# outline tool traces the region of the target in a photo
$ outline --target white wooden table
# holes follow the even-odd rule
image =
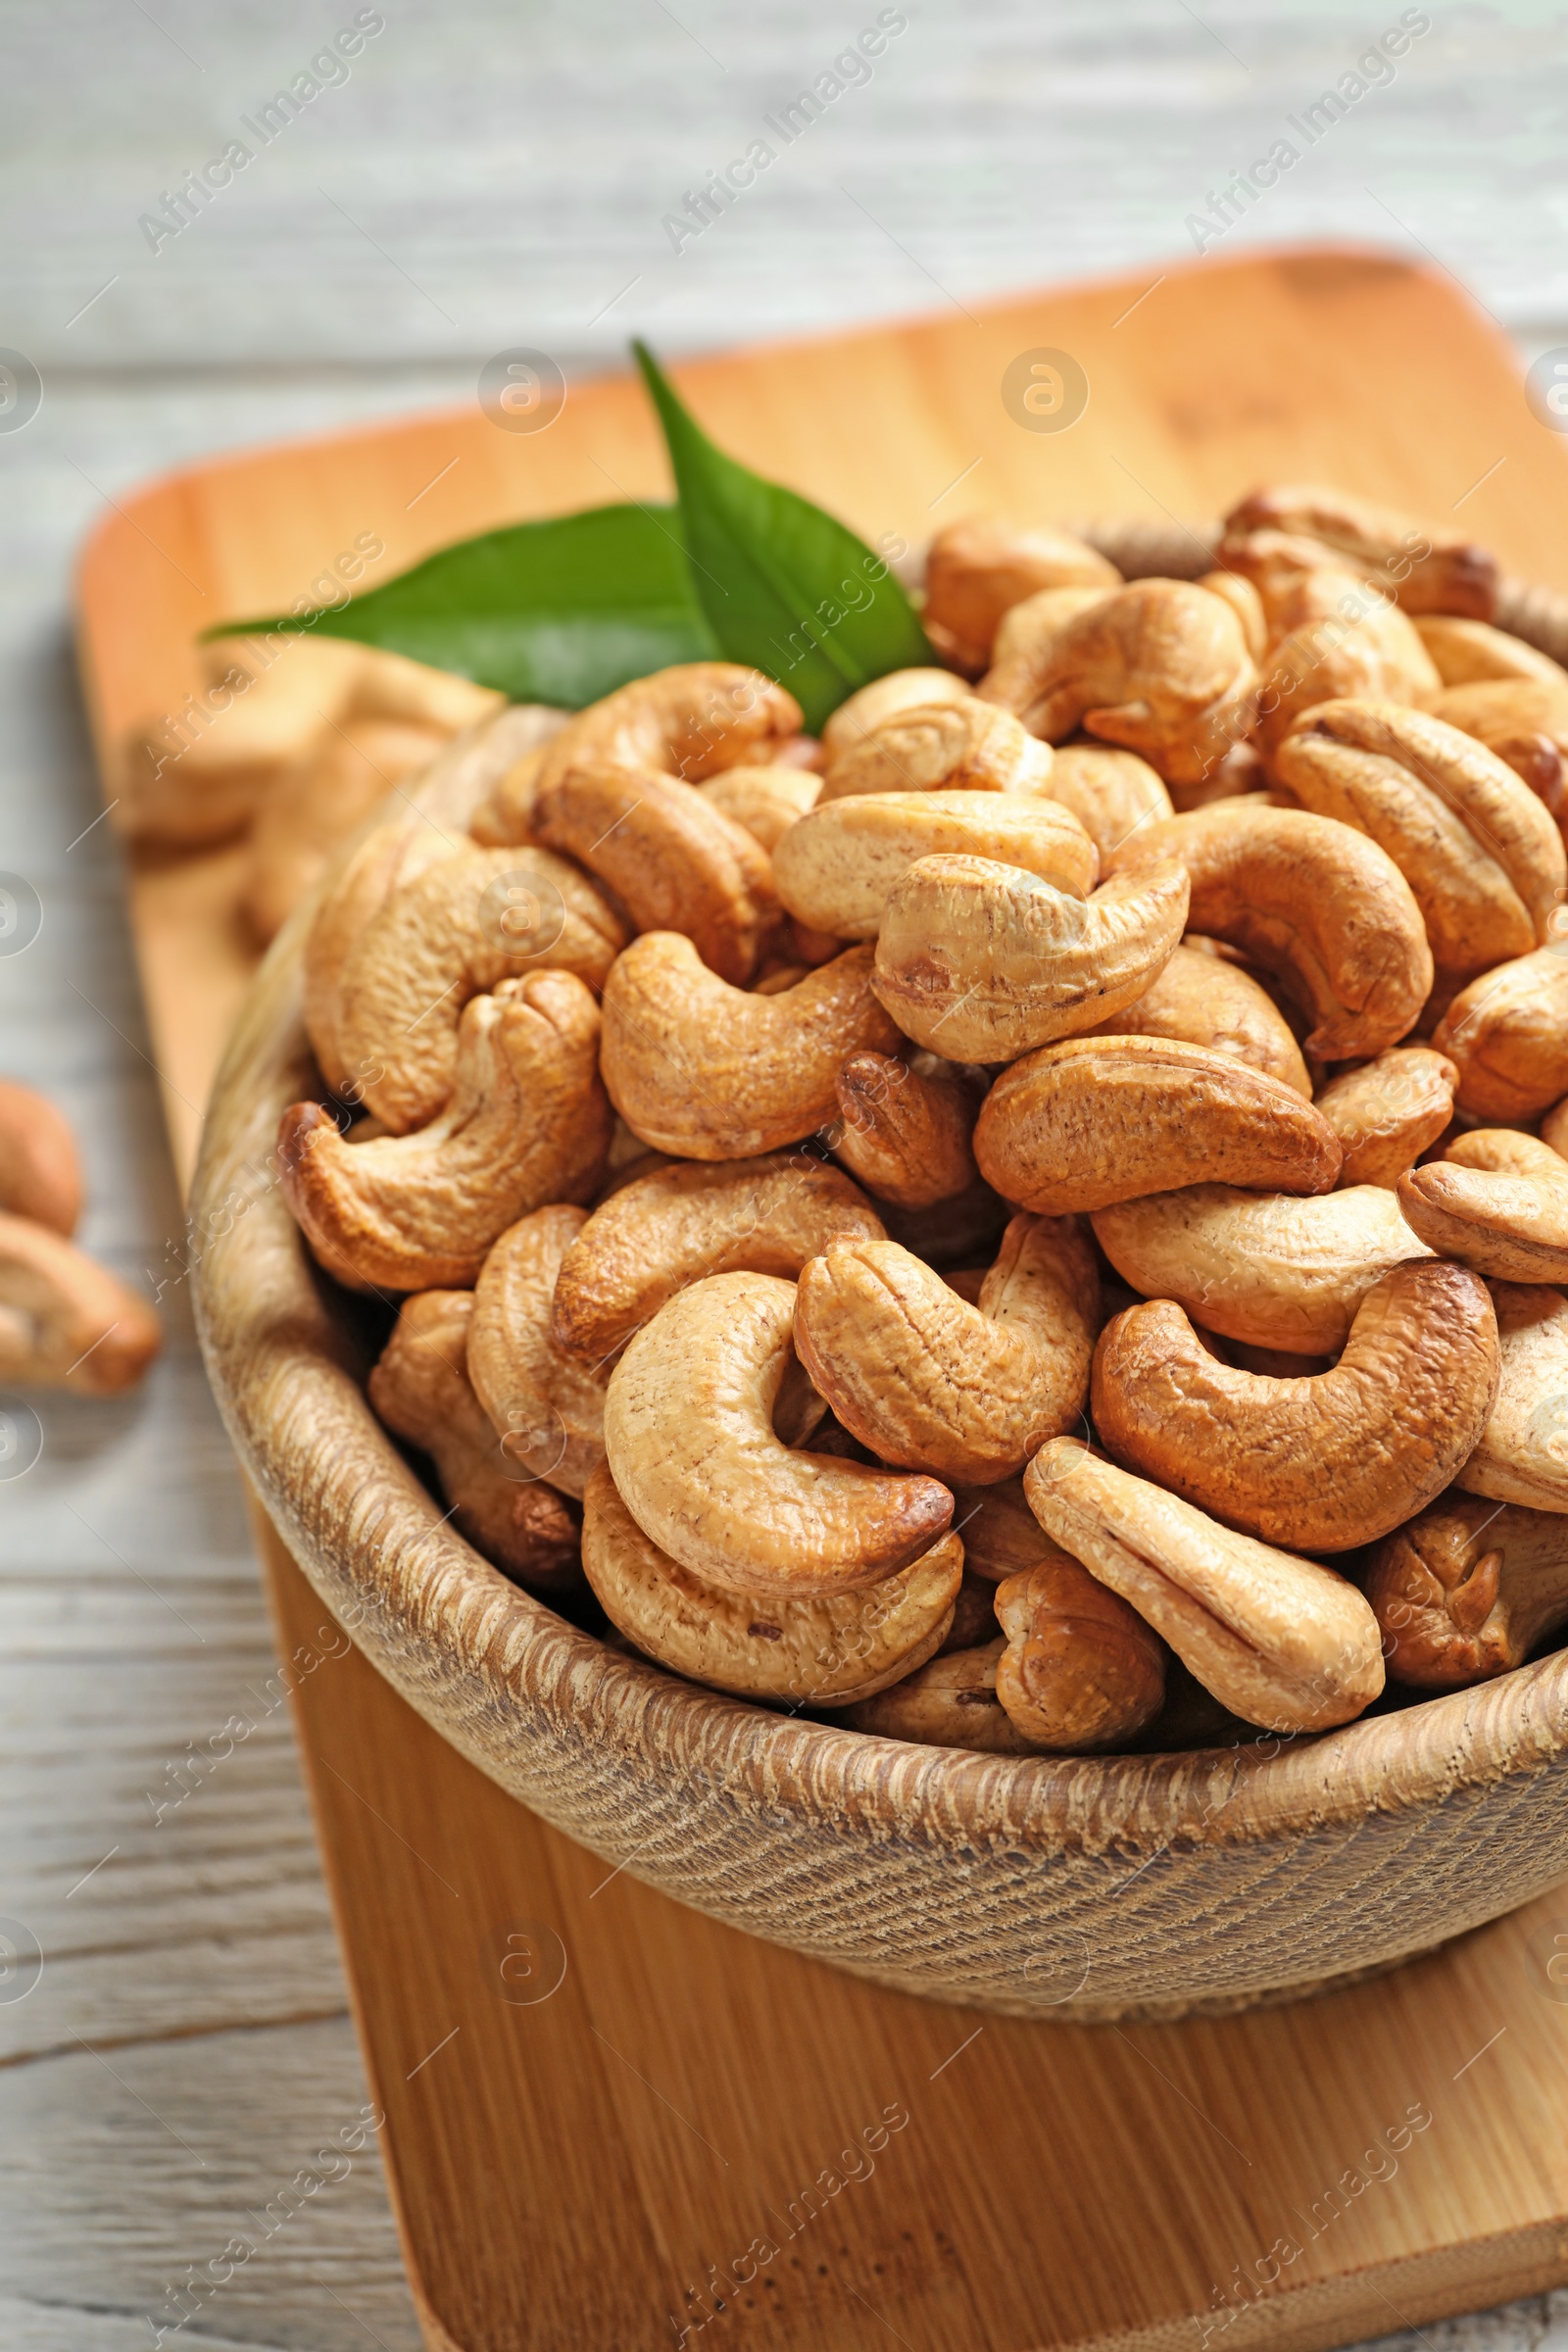
[[[132,1278],[167,1268],[180,1229],[119,893],[72,673],[67,593],[72,552],[104,506],[151,471],[215,449],[471,394],[483,359],[517,342],[551,350],[569,374],[618,355],[634,327],[669,351],[912,309],[1191,253],[1190,220],[1402,14],[1317,0],[1102,0],[1095,11],[909,0],[869,79],[849,85],[701,235],[664,225],[879,14],[808,0],[764,17],[721,0],[603,0],[522,11],[500,0],[392,0],[349,69],[265,142],[242,125],[358,13],[257,0],[14,0],[0,30],[0,139],[8,290],[0,336],[41,372],[41,413],[0,440],[0,862],[38,890],[44,927],[25,955],[0,955],[0,1067],[53,1091],[79,1127],[92,1189],[84,1241]],[[169,1351],[142,1396],[120,1403],[43,1402],[44,1453],[26,1478],[0,1482],[0,1912],[22,1956],[0,1968],[0,2335],[9,2352],[131,2352],[176,2315],[170,2289],[236,2238],[260,2247],[176,2340],[190,2347],[416,2347],[374,2145],[284,2221],[280,2193],[366,2097],[234,1477],[176,1287]],[[1333,234],[1427,251],[1458,274],[1531,354],[1568,340],[1563,122],[1568,67],[1551,6],[1434,8],[1392,77],[1359,96],[1221,241]],[[1568,2295],[1421,2331],[1423,2345],[1568,2350]],[[236,136],[255,151],[226,187],[155,249],[139,219]],[[235,1718],[255,1728],[199,1780],[179,1760]]]

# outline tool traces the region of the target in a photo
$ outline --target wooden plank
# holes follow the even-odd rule
[[[1544,1976],[1544,1937],[1568,1933],[1568,1897],[1554,1897],[1432,1960],[1315,2004],[1166,2028],[1033,2028],[920,2004],[842,1978],[685,1912],[548,1832],[447,1749],[355,1653],[299,1687],[300,1729],[416,2300],[430,2344],[507,2352],[584,2336],[608,2346],[672,2341],[731,2315],[781,2347],[938,2341],[954,2347],[1317,2346],[1568,2277],[1568,2154],[1561,2126],[1561,2012]],[[972,319],[926,320],[778,354],[740,354],[681,371],[698,413],[728,445],[857,520],[914,542],[963,504],[1048,514],[1211,512],[1264,473],[1318,474],[1442,518],[1455,511],[1516,569],[1568,585],[1564,456],[1532,425],[1501,346],[1442,281],[1373,256],[1329,250],[1176,274],[1133,310],[1147,280],[1049,295]],[[285,600],[332,548],[372,526],[399,564],[461,529],[662,484],[648,418],[626,384],[587,386],[547,436],[503,437],[472,412],[216,465],[151,490],[90,547],[81,574],[89,686],[102,748],[158,693],[183,692],[197,620]],[[196,867],[135,883],[137,932],[171,921],[146,965],[158,1061],[195,1101],[205,1086],[183,972],[219,986],[228,906],[215,865],[207,902]],[[1026,433],[1001,406],[1001,372],[1019,350],[1069,348],[1091,376],[1090,410],[1068,434]],[[269,1573],[286,1642],[320,1607],[271,1538]],[[408,498],[456,453],[452,498],[433,518]],[[752,2241],[774,2248],[750,2281],[722,2285]]]

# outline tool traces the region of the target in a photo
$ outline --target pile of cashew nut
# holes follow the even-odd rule
[[[1204,579],[1124,578],[1083,539],[992,521],[954,525],[930,549],[922,617],[945,666],[892,673],[851,695],[812,741],[784,686],[717,661],[645,677],[571,718],[503,710],[451,747],[440,827],[404,805],[361,836],[327,880],[304,951],[306,1016],[324,1088],[284,1114],[278,1147],[288,1203],[324,1273],[381,1301],[391,1328],[368,1388],[382,1424],[427,1462],[458,1526],[497,1566],[612,1642],[700,1685],[895,1739],[1001,1753],[1171,1748],[1315,1731],[1513,1669],[1568,1627],[1568,875],[1563,837],[1568,671],[1495,624],[1496,567],[1483,552],[1322,490],[1273,489],[1236,508]]]
[[[55,1102],[20,1083],[0,1079],[0,1388],[56,1388],[97,1398],[124,1392],[140,1381],[162,1345],[161,1319],[143,1297],[73,1242],[83,1204],[82,1177],[73,1130]],[[0,1413],[0,1474],[6,1469],[9,1417]]]

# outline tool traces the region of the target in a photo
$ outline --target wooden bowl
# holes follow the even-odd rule
[[[198,1324],[215,1391],[237,1450],[288,1546],[328,1607],[409,1703],[493,1780],[611,1864],[734,1926],[897,1988],[1002,2012],[1081,2021],[1222,2011],[1296,1996],[1386,1968],[1523,1903],[1568,1873],[1568,1651],[1484,1684],[1311,1740],[1158,1757],[1007,1759],[914,1746],[791,1719],[694,1687],[607,1647],[509,1582],[459,1536],[368,1409],[353,1309],[312,1265],[277,1186],[273,1145],[281,1109],[318,1088],[301,1015],[301,945],[308,909],[284,930],[261,971],[219,1071],[192,1200]],[[1513,625],[1555,652],[1563,618],[1519,597]],[[1200,570],[1191,549],[1153,540],[1144,569]]]

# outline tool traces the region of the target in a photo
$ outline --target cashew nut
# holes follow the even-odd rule
[[[1408,884],[1384,849],[1345,824],[1303,811],[1231,801],[1218,803],[1142,829],[1109,861],[1111,874],[1133,874],[1173,858],[1181,859],[1191,880],[1190,926],[1194,931],[1238,947],[1256,964],[1280,975],[1316,1020],[1304,1050],[1322,1059],[1368,1058],[1402,1038],[1414,1024],[1433,986],[1434,964],[1418,906]]]
[[[1500,1375],[1496,1402],[1481,1438],[1454,1482],[1464,1491],[1544,1511],[1568,1512],[1568,1299],[1559,1289],[1494,1282],[1490,1285],[1499,1333]]]
[[[1376,1185],[1391,1189],[1449,1123],[1459,1072],[1447,1057],[1425,1047],[1390,1048],[1370,1061],[1338,1075],[1319,1091],[1315,1108],[1340,1139],[1345,1153],[1340,1186]]]
[[[75,1231],[82,1205],[82,1177],[74,1132],[62,1111],[46,1097],[19,1082],[0,1079],[0,1210],[39,1223],[68,1238]]]
[[[923,1209],[955,1199],[979,1181],[971,1143],[975,1117],[974,1098],[960,1081],[918,1073],[902,1061],[878,1054],[864,1053],[852,1056],[838,1076],[835,1090],[844,1127],[835,1148],[836,1156],[879,1199],[905,1209]]]
[[[511,1227],[492,1245],[477,1278],[466,1354],[467,1373],[508,1458],[569,1495],[580,1497],[592,1473],[604,1459],[603,1415],[609,1366],[584,1363],[559,1348],[552,1333],[552,1302],[559,1272],[588,1218],[581,1206],[559,1204],[539,1208]]]
[[[720,661],[674,665],[625,685],[574,715],[555,739],[537,768],[518,777],[501,776],[473,817],[471,830],[480,843],[496,846],[528,840],[535,804],[574,766],[606,766],[699,781],[730,767],[765,760],[778,745],[797,734],[803,720],[799,706],[784,688],[744,665]]]
[[[1262,487],[1240,502],[1225,518],[1226,537],[1268,528],[1318,541],[1364,574],[1377,573],[1408,612],[1442,612],[1490,619],[1494,608],[1498,575],[1494,558],[1456,533],[1433,533],[1406,517],[1336,490],[1293,485]]]
[[[1049,783],[1050,799],[1070,810],[1090,835],[1102,858],[1108,858],[1134,831],[1175,813],[1169,791],[1155,770],[1134,753],[1093,743],[1066,743],[1055,750]]]
[[[1568,670],[1526,641],[1483,620],[1436,613],[1422,613],[1414,623],[1439,673],[1444,689],[1476,682],[1516,679],[1542,680],[1556,687],[1561,697],[1568,702]]]
[[[1337,1354],[1346,1344],[1354,1314],[1368,1292],[1394,1266],[1432,1254],[1405,1223],[1393,1193],[1367,1184],[1310,1198],[1255,1194],[1218,1185],[1204,1185],[1120,1203],[1093,1213],[1095,1235],[1120,1276],[1144,1298],[1175,1299],[1203,1328],[1237,1341],[1305,1355]]]
[[[468,1380],[466,1355],[474,1301],[468,1291],[430,1290],[405,1301],[392,1334],[368,1380],[369,1400],[378,1417],[392,1433],[426,1453],[434,1463],[440,1488],[461,1533],[509,1576],[548,1592],[578,1584],[578,1531],[574,1515],[554,1489],[509,1467],[506,1453]]]
[[[647,1145],[686,1157],[708,1160],[745,1158],[799,1141],[832,1121],[836,1111],[835,1079],[849,1056],[862,1050],[892,1052],[899,1032],[870,991],[873,952],[869,945],[848,950],[790,988],[763,997],[735,989],[705,967],[692,943],[679,933],[642,934],[616,960],[605,988],[602,1066],[605,1084],[623,1120]]]
[[[669,1163],[620,1188],[588,1218],[562,1260],[555,1282],[551,1331],[555,1347],[576,1361],[606,1362],[680,1290],[722,1271],[761,1273],[792,1279],[838,1235],[880,1239],[883,1225],[859,1188],[832,1165],[802,1152],[720,1163]]]
[[[1395,605],[1384,601],[1377,592],[1348,582],[1335,611],[1326,616],[1300,623],[1277,643],[1268,662],[1258,699],[1260,717],[1257,746],[1271,774],[1276,775],[1280,743],[1311,711],[1328,701],[1365,698],[1397,707],[1425,700],[1440,690],[1439,675],[1409,618]]]
[[[1135,1608],[1088,1572],[1077,1560],[1052,1546],[1054,1555],[1006,1579],[997,1590],[994,1607],[1008,1641],[995,1677],[998,1700],[1031,1746],[1048,1751],[1086,1752],[1122,1747],[1159,1712],[1165,1693],[1166,1646]]]
[[[811,1598],[766,1600],[708,1584],[664,1552],[642,1532],[602,1464],[584,1493],[583,1569],[609,1617],[641,1650],[690,1680],[743,1695],[827,1708],[868,1697],[921,1666],[938,1650],[952,1623],[962,1579],[963,1546],[956,1535],[942,1536],[931,1549],[868,1590]]]
[[[744,827],[766,853],[772,853],[785,832],[814,807],[821,790],[821,775],[806,769],[777,762],[768,765],[735,767],[696,787],[705,800],[734,822]]]
[[[414,1291],[471,1284],[499,1234],[536,1206],[592,1196],[602,1176],[611,1134],[611,1110],[595,1065],[600,1027],[599,1011],[583,982],[564,971],[544,971],[469,1001],[460,1023],[456,1080],[449,1103],[429,1127],[351,1146],[316,1102],[295,1103],[283,1115],[277,1140],[285,1198],[322,1266],[352,1287]]]
[[[1564,768],[1568,754],[1568,690],[1554,678],[1483,679],[1446,688],[1428,702],[1434,715],[1471,735],[1502,759],[1541,799],[1562,831],[1568,814]]]
[[[1031,873],[985,858],[952,856],[923,858],[905,873],[888,897],[876,948],[874,989],[905,1034],[951,1058],[987,1062],[1006,1059],[1112,1017],[1144,994],[1180,940],[1189,907],[1186,869],[1169,857],[1103,884],[1086,900],[1063,893]]]
[[[1167,781],[1196,782],[1207,773],[1233,742],[1250,731],[1257,678],[1239,618],[1227,601],[1191,582],[1145,578],[1113,591],[1043,636],[1036,659],[1004,654],[979,686],[982,697],[1013,710],[1032,734],[1055,743],[1078,728],[1144,756]]]
[[[1256,594],[1263,613],[1266,646],[1274,646],[1297,629],[1340,612],[1348,596],[1364,590],[1362,576],[1315,540],[1270,529],[1225,534],[1217,550],[1224,576],[1245,582]],[[1204,576],[1204,584],[1217,584],[1213,574]]]
[[[1147,1301],[1115,1317],[1101,1337],[1094,1359],[1092,1409],[1096,1430],[1115,1457],[1210,1513],[1267,1542],[1314,1552],[1341,1552],[1380,1537],[1426,1506],[1453,1480],[1480,1440],[1498,1393],[1497,1322],[1485,1284],[1465,1268],[1440,1260],[1396,1266],[1361,1300],[1337,1366],[1315,1377],[1272,1379],[1227,1365],[1205,1348],[1181,1307],[1169,1300]]]
[[[1291,1028],[1267,992],[1233,960],[1207,952],[1189,937],[1173,954],[1143,995],[1102,1023],[1079,1034],[1089,1037],[1133,1035],[1180,1041],[1238,1058],[1310,1100],[1312,1083]]]
[[[1200,1183],[1220,1183],[1264,1192],[1314,1194],[1330,1190],[1339,1175],[1343,1150],[1323,1118],[1289,1086],[1234,1057],[1175,1040],[1130,1035],[1070,1039],[1028,1054],[1004,1071],[985,1099],[974,1133],[974,1151],[983,1176],[998,1192],[1022,1207],[1052,1216],[1087,1210]]]
[[[1459,1069],[1458,1106],[1473,1118],[1527,1122],[1568,1094],[1568,955],[1561,940],[1478,976],[1454,997],[1432,1038],[1433,1047],[1449,1057]]]
[[[460,1019],[466,1003],[503,982],[550,967],[570,971],[594,990],[602,988],[626,935],[612,906],[574,865],[545,849],[486,850],[468,847],[441,859],[402,885],[361,935],[341,968],[338,1042],[341,1054],[360,1074],[360,1097],[394,1133],[407,1134],[433,1119],[454,1092]]]
[[[1007,1226],[999,1255],[972,1307],[937,1273],[894,1242],[835,1241],[805,1268],[799,1283],[794,1338],[803,1363],[839,1421],[884,1461],[982,1486],[1013,1476],[1043,1441],[1073,1425],[1083,1410],[1098,1312],[1099,1277],[1087,1238],[1073,1221],[1018,1215]]]
[[[1105,558],[1080,539],[1051,527],[1032,527],[973,516],[947,527],[932,541],[927,557],[922,625],[932,645],[971,677],[988,667],[997,631],[1004,613],[1037,592],[1067,586],[1120,587],[1122,577]]]
[[[961,701],[939,700],[913,706],[900,706],[834,756],[824,777],[818,808],[852,795],[893,792],[904,794],[932,790],[1047,793],[1053,766],[1051,748],[1035,741],[1011,714],[966,693]]]
[[[1486,1681],[1523,1664],[1532,1650],[1568,1623],[1568,1517],[1452,1494],[1384,1541],[1372,1557],[1365,1592],[1380,1623],[1391,1677],[1418,1689],[1452,1690]]]
[[[916,667],[889,673],[853,693],[824,722],[821,741],[829,765],[885,721],[906,710],[942,703],[965,708],[974,698],[972,687],[950,670],[931,667]]]
[[[1424,712],[1378,702],[1334,701],[1319,703],[1277,747],[1274,773],[1303,807],[1362,831],[1387,851],[1412,887],[1438,969],[1467,976],[1544,942],[1568,873],[1562,839],[1543,804],[1505,763],[1473,738]]]
[[[679,930],[691,938],[703,958],[718,975],[739,985],[753,977],[766,936],[780,919],[767,857],[751,833],[690,784],[646,771],[584,762],[538,791],[532,811],[532,832],[538,840],[578,859],[624,906],[635,930]]]
[[[955,1527],[963,1535],[966,1573],[999,1585],[1007,1578],[1054,1556],[1055,1548],[1044,1535],[1025,1499],[1021,1477],[981,1487],[950,1480],[955,1498]]]
[[[1504,1283],[1568,1283],[1568,1163],[1545,1144],[1509,1130],[1474,1130],[1453,1140],[1444,1159],[1412,1169],[1398,1181],[1398,1200],[1406,1222],[1433,1249]]]
[[[1279,1732],[1314,1732],[1352,1720],[1380,1693],[1385,1683],[1378,1623],[1360,1592],[1331,1569],[1236,1533],[1176,1496],[1095,1456],[1080,1441],[1061,1437],[1042,1447],[1025,1474],[1025,1494],[1048,1534],[1152,1625],[1201,1684],[1238,1716]]]
[[[842,940],[875,938],[890,892],[910,866],[929,856],[965,855],[1026,870],[1075,898],[1083,898],[1098,877],[1098,853],[1084,828],[1068,809],[1047,799],[990,792],[941,790],[926,792],[880,792],[830,802],[800,820],[777,845],[772,867],[779,897],[796,919]]]
[[[1255,665],[1261,662],[1271,642],[1268,618],[1261,595],[1253,582],[1238,570],[1218,569],[1200,575],[1196,584],[1220,597],[1236,613],[1249,654]]]
[[[141,1379],[162,1346],[162,1321],[144,1298],[56,1231],[25,1216],[0,1212],[0,1384],[61,1388],[82,1396],[108,1396],[128,1390]]]
[[[985,1645],[938,1657],[871,1698],[846,1709],[842,1720],[853,1730],[908,1743],[1004,1755],[1027,1755],[1037,1751],[1004,1709],[997,1694],[998,1670],[1007,1644],[1000,1637]]]
[[[605,1416],[606,1453],[615,1485],[643,1532],[692,1573],[731,1591],[784,1598],[812,1598],[871,1586],[920,1556],[946,1532],[952,1516],[952,1494],[934,1479],[904,1475],[787,1446],[774,1432],[773,1401],[791,1357],[796,1285],[766,1274],[714,1275],[680,1292],[632,1339],[610,1380]]]

